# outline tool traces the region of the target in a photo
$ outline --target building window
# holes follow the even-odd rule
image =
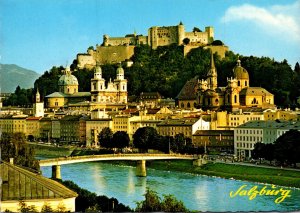
[[[237,103],[237,95],[235,95],[234,98],[234,103]]]
[[[190,103],[188,101],[187,106],[187,108],[190,108]]]
[[[238,81],[238,86],[240,86],[240,81]]]
[[[247,86],[247,81],[245,81],[245,86]]]

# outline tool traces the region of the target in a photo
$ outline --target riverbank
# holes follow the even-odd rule
[[[147,167],[150,168],[167,171],[172,171],[185,172],[189,173],[220,177],[230,179],[245,180],[253,182],[265,183],[283,186],[293,187],[300,188],[300,171],[289,171],[281,169],[253,167],[244,165],[240,165],[220,163],[209,163],[200,167],[191,165],[191,161],[187,160],[175,160],[173,161],[152,161],[147,162]]]
[[[37,156],[47,156],[47,158],[61,157],[68,156],[72,153],[75,148],[67,147],[57,147],[48,145],[32,143],[28,143],[29,146],[33,148],[34,148],[36,157]]]
[[[201,166],[193,166],[191,160],[174,160],[170,161],[147,161],[147,168],[166,171],[172,171],[203,175],[219,177],[229,179],[244,180],[254,182],[272,184],[282,186],[293,187],[300,188],[300,171],[292,171],[281,169],[271,168],[267,168],[255,167],[243,165],[230,164],[220,163],[209,163],[205,165]],[[136,166],[136,163],[133,161],[112,161],[106,163],[110,163],[120,165]]]
[[[265,168],[252,166],[231,164],[221,163],[209,163],[200,167],[196,166],[192,166],[192,162],[189,160],[174,160],[170,161],[147,161],[147,168],[151,168],[159,170],[183,172],[211,176],[215,176],[230,179],[245,180],[253,182],[265,183],[278,185],[283,186],[293,187],[300,188],[300,171],[290,171],[282,169],[276,168]],[[88,150],[84,150],[66,147],[56,147],[30,143],[30,146],[33,146],[35,150],[37,156],[57,157],[73,155],[90,155],[95,153]],[[136,166],[136,162],[132,161],[114,161],[109,163],[114,164]]]

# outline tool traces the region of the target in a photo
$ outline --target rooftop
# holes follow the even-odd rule
[[[238,128],[257,128],[282,129],[300,129],[300,122],[279,120],[272,121],[274,120],[264,121],[260,120],[258,121],[250,121],[237,127]]]
[[[78,197],[76,193],[59,183],[55,181],[42,176],[42,175],[31,172],[18,166],[7,163],[2,161],[0,165],[0,168],[2,176],[2,201],[11,200],[43,199],[64,198]]]
[[[198,76],[195,77],[191,79],[192,80],[187,81],[177,96],[177,99],[182,100],[196,100],[196,93],[198,82]]]
[[[187,119],[169,119],[165,120],[158,124],[156,125],[159,126],[190,126],[192,125],[200,119],[197,118],[191,118]]]

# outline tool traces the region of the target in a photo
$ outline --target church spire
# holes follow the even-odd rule
[[[211,51],[211,58],[210,65],[210,69],[215,69],[215,66],[213,54]]]
[[[213,52],[211,52],[211,57],[210,66],[207,77],[208,85],[210,89],[215,90],[217,87],[217,72],[214,61]]]
[[[35,101],[36,103],[40,103],[40,95],[38,87],[37,86],[37,91],[35,97]]]

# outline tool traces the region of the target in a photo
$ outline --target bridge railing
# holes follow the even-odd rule
[[[113,154],[95,155],[76,156],[70,156],[62,157],[51,159],[47,159],[39,160],[40,163],[47,163],[63,161],[80,160],[88,159],[103,158],[110,158],[114,157],[118,158],[123,157],[163,157],[177,157],[189,159],[194,158],[194,159],[198,158],[194,155],[190,155],[174,154],[147,154],[149,153],[143,154],[123,154],[119,153],[121,154]]]

